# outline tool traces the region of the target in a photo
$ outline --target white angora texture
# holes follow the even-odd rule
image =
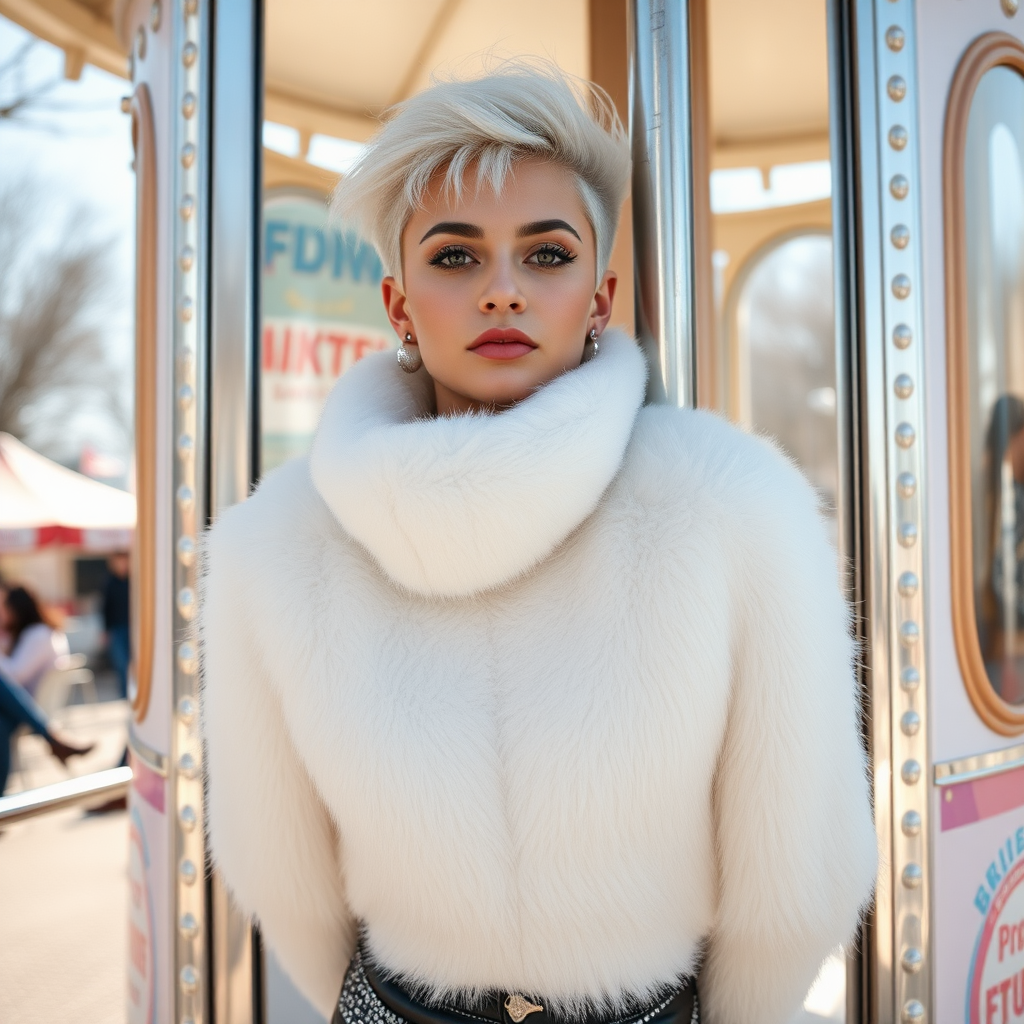
[[[330,397],[311,456],[270,473],[252,497],[221,516],[208,537],[202,612],[203,698],[212,852],[225,880],[297,984],[329,1018],[361,919],[383,964],[439,992],[490,988],[540,994],[556,1010],[644,995],[691,969],[702,945],[707,952],[699,993],[708,1024],[783,1024],[791,1019],[826,955],[851,937],[874,882],[876,853],[858,725],[848,617],[814,491],[773,447],[704,412],[642,406],[646,366],[633,340],[606,331],[598,357],[502,414],[431,420],[426,380],[403,375],[390,356],[371,356],[345,376]]]

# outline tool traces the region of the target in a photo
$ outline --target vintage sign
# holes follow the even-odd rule
[[[368,352],[396,347],[397,341],[383,309],[380,286],[384,271],[375,249],[342,225],[328,225],[326,198],[310,191],[289,189],[270,192],[264,204],[262,267],[262,320],[260,373],[261,467],[264,472],[309,448],[325,399],[338,377]]]

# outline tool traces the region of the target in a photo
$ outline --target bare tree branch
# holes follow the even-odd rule
[[[21,183],[0,191],[0,428],[41,449],[59,447],[70,418],[86,408],[104,417],[128,442],[130,415],[123,408],[123,382],[109,355],[109,326],[118,313],[113,262],[116,240],[98,234],[89,212],[78,210],[66,220],[47,245],[38,243],[39,226],[47,214],[41,191]]]

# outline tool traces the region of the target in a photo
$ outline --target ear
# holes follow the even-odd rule
[[[391,276],[383,278],[381,283],[383,303],[390,322],[400,340],[404,342],[406,333],[415,333],[408,307],[408,300],[396,279]]]
[[[609,270],[605,273],[592,301],[590,316],[591,325],[596,328],[599,335],[604,331],[610,319],[617,285],[617,275],[615,271]]]

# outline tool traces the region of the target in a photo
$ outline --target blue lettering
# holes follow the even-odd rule
[[[998,886],[1001,877],[994,862],[991,863],[986,872],[986,879],[992,891],[995,892]]]
[[[1015,834],[1016,848],[1016,852],[1018,856],[1024,854],[1024,827],[1022,827],[1017,830]]]
[[[297,272],[310,273],[316,273],[322,267],[326,252],[326,244],[323,231],[300,224],[297,228],[293,267]],[[308,241],[313,241],[313,253],[311,257],[308,253]]]
[[[276,237],[280,234],[288,232],[289,227],[288,223],[277,221],[267,221],[265,228],[264,259],[265,267],[269,268],[273,267],[276,254],[286,252],[288,247],[285,242]]]
[[[339,232],[334,232],[332,277],[341,278],[347,263],[351,279],[356,282],[361,281],[365,272],[369,283],[379,284],[383,276],[383,268],[378,255],[372,247],[359,239],[351,232],[347,232],[343,235]]]
[[[983,887],[979,887],[974,900],[976,906],[982,915],[986,914],[990,903],[990,898]]]

